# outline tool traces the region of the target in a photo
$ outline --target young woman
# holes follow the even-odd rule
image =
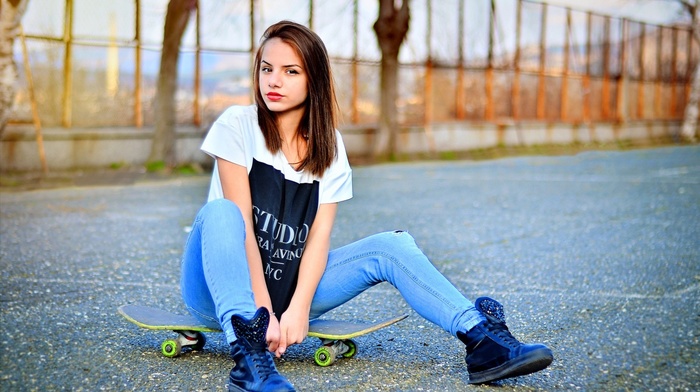
[[[337,106],[329,59],[324,45],[317,35],[302,25],[284,21],[267,28],[255,59],[254,74],[255,106],[228,108],[212,126],[201,148],[216,159],[207,203],[196,216],[183,258],[181,283],[183,299],[191,313],[207,325],[222,328],[231,347],[235,364],[229,376],[229,390],[293,390],[292,386],[275,368],[273,354],[281,357],[289,346],[303,341],[308,331],[309,321],[348,301],[375,284],[386,281],[394,285],[417,313],[446,330],[466,345],[466,361],[471,383],[482,383],[530,373],[546,368],[553,360],[552,352],[542,344],[524,345],[517,341],[506,328],[500,303],[488,298],[479,298],[473,305],[435,269],[407,232],[399,231],[378,234],[335,250],[330,250],[330,238],[338,203],[352,197],[352,175],[340,133],[336,130]]]

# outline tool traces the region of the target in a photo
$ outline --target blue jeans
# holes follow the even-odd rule
[[[397,288],[409,305],[421,316],[439,326],[454,336],[459,332],[466,332],[484,319],[471,303],[433,266],[416,244],[412,236],[404,231],[393,231],[374,235],[331,251],[325,271],[314,296],[309,317],[314,319],[350,300],[369,288],[381,282],[388,282]],[[229,200],[219,199],[207,203],[200,211],[195,219],[186,246],[182,263],[181,288],[184,301],[191,313],[207,326],[223,329],[230,344],[236,337],[231,325],[231,316],[235,314],[248,318],[253,316],[256,310],[250,280],[244,244],[245,232],[243,218],[237,206]]]

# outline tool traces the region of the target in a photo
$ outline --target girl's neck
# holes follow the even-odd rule
[[[303,109],[301,110],[291,110],[277,115],[277,124],[278,130],[283,141],[290,142],[296,138],[303,114]]]
[[[288,111],[277,116],[277,123],[278,131],[282,140],[282,144],[281,149],[289,164],[296,170],[306,155],[307,151],[307,146],[306,139],[299,134],[299,127],[303,114],[303,110]]]

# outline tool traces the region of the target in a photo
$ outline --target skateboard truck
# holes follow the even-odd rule
[[[195,351],[201,351],[204,347],[206,343],[205,335],[200,332],[192,331],[175,331],[178,335],[176,338],[164,340],[161,346],[161,353],[166,357],[173,358],[179,355],[184,347],[190,347]]]

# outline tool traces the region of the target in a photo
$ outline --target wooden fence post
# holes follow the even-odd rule
[[[458,7],[458,59],[455,97],[456,115],[457,119],[462,120],[466,117],[465,113],[464,70],[464,33],[465,35],[464,26],[464,0],[459,0]]]
[[[436,150],[436,148],[432,131],[433,115],[433,72],[432,49],[432,0],[427,0],[428,13],[427,11],[428,24],[426,38],[427,53],[428,53],[426,64],[424,88],[424,131],[427,139],[429,150],[433,154]]]
[[[585,55],[585,73],[583,77],[583,88],[584,92],[583,103],[583,114],[584,122],[590,123],[592,119],[591,112],[591,103],[592,95],[590,79],[591,79],[591,57],[592,45],[591,41],[592,37],[592,11],[587,12]]]
[[[314,28],[314,2],[313,0],[309,0],[309,14],[308,25],[309,29],[313,30]]]
[[[485,117],[487,121],[494,121],[494,109],[493,86],[493,76],[494,72],[493,59],[493,55],[495,36],[495,19],[496,17],[495,0],[491,0],[490,8],[489,29],[489,37],[488,48],[487,65],[485,77],[485,86],[486,100]]]
[[[63,94],[63,104],[62,123],[63,127],[70,128],[72,125],[72,50],[73,0],[66,0],[65,4],[64,27],[63,39],[64,45]]]
[[[540,35],[540,58],[538,76],[537,112],[537,119],[544,120],[546,115],[546,82],[545,78],[546,56],[546,35],[547,7],[548,7],[547,3],[542,3],[542,15]]]
[[[511,93],[512,109],[512,114],[513,120],[517,122],[520,118],[520,74],[521,40],[522,18],[522,0],[517,0],[516,17],[515,46],[514,61],[514,73]]]
[[[620,67],[620,74],[617,81],[616,100],[616,107],[617,121],[623,124],[626,120],[627,115],[626,100],[627,79],[626,60],[626,48],[628,37],[628,20],[623,17],[621,25],[621,37],[619,57]]]
[[[33,124],[35,129],[35,134],[40,163],[44,174],[48,174],[48,169],[43,141],[43,138],[40,119],[38,111],[32,74],[30,65],[29,58],[23,26],[19,25],[19,31],[21,46],[23,57],[23,63],[32,113]]]
[[[672,27],[672,53],[671,64],[670,85],[671,89],[670,106],[669,118],[675,118],[677,109],[677,88],[676,84],[677,74],[677,49],[678,45],[677,41],[678,37],[678,30],[676,27]]]
[[[603,46],[603,75],[602,98],[602,116],[604,120],[608,120],[611,118],[610,111],[610,17],[605,15]]]
[[[134,121],[137,128],[143,128],[143,122],[142,93],[142,63],[141,32],[141,11],[140,0],[135,0],[135,33],[134,37],[135,45],[135,49],[134,96]]]
[[[352,124],[359,124],[359,112],[358,108],[359,98],[359,93],[358,56],[359,54],[358,37],[359,9],[358,0],[354,0],[353,9],[353,47],[352,70],[352,93],[351,102]]]
[[[566,28],[564,48],[564,60],[560,98],[561,102],[560,113],[560,120],[564,122],[568,121],[568,109],[569,105],[568,92],[568,82],[569,72],[570,54],[571,22],[571,8],[566,8]]]
[[[654,81],[654,115],[657,119],[663,115],[663,110],[661,102],[661,98],[662,68],[662,51],[663,33],[664,29],[663,26],[659,26],[658,30],[656,46],[656,77]]]
[[[694,40],[692,27],[686,31],[688,36],[687,38],[686,61],[686,68],[684,80],[685,80],[685,100],[684,105],[688,105],[687,104],[690,98],[691,87],[692,83],[693,73],[692,63],[693,43]]]
[[[199,1],[195,9],[195,24],[196,46],[195,51],[194,78],[195,76],[194,85],[193,114],[193,121],[196,126],[201,126],[201,118],[200,104],[201,84],[201,25],[200,4]]]
[[[255,59],[256,51],[255,26],[255,0],[250,0],[249,4],[250,6],[249,22],[250,24],[250,60],[250,67],[249,69],[253,70],[255,65],[254,63]],[[249,93],[252,104],[255,102],[255,92],[251,88]]]
[[[646,24],[642,22],[641,25],[640,38],[640,47],[638,61],[640,71],[639,72],[639,76],[637,92],[637,118],[642,120],[645,116],[644,112],[645,110],[645,80],[644,59],[645,55],[646,33]]]

